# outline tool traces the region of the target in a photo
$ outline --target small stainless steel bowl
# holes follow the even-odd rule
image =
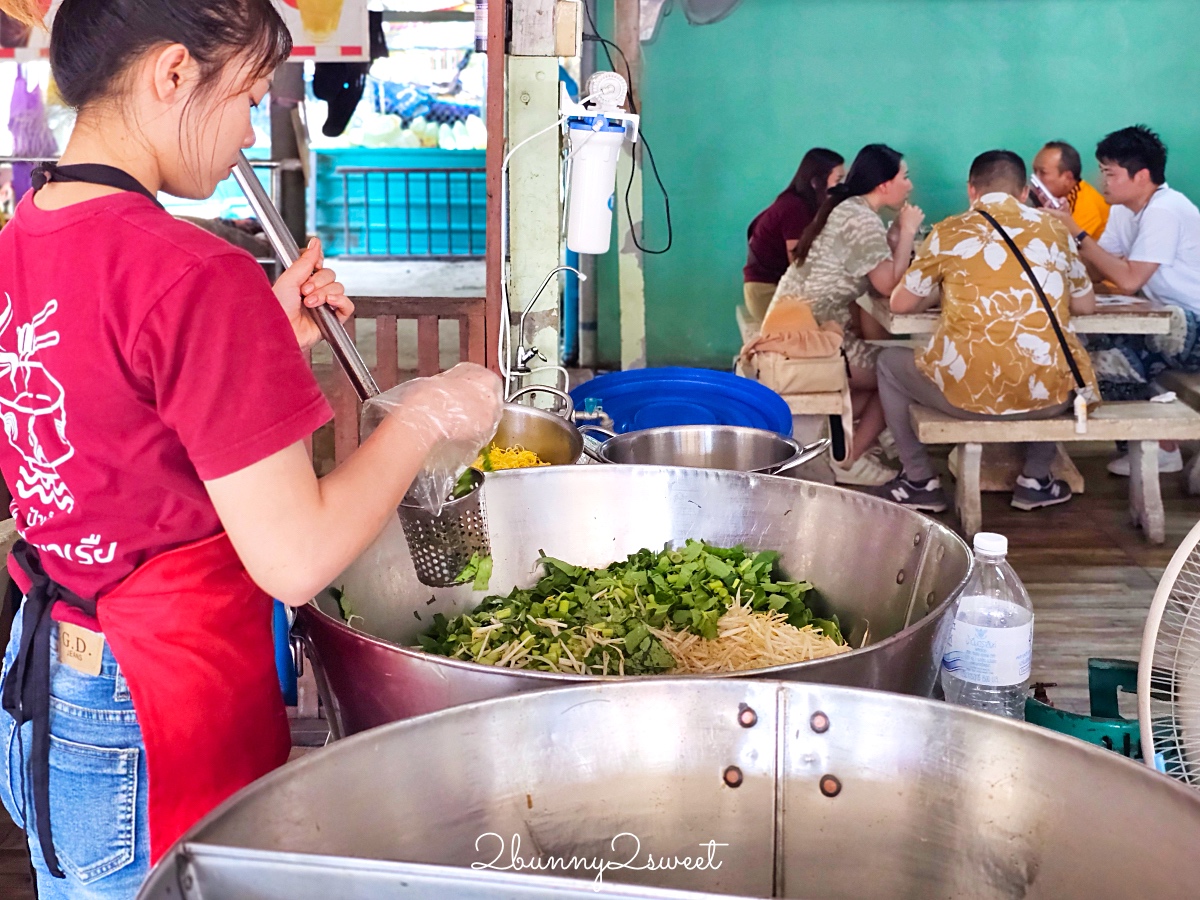
[[[600,433],[607,437],[599,450],[588,454],[598,461],[610,463],[676,466],[748,472],[763,474],[780,474],[813,459],[826,450],[830,442],[826,438],[804,447],[792,440],[772,431],[744,427],[713,425],[694,425],[648,429],[615,435],[593,426],[582,426],[583,433]]]

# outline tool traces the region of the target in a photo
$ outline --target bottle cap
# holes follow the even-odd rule
[[[973,543],[975,551],[990,555],[1007,555],[1008,543],[1006,536],[994,533],[979,532],[974,536]]]

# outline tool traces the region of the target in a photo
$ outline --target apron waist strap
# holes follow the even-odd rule
[[[10,579],[9,596],[14,608],[21,608],[23,630],[16,657],[3,687],[0,704],[20,725],[33,721],[32,752],[28,763],[33,791],[34,815],[38,840],[49,871],[56,879],[64,877],[53,846],[50,817],[49,784],[49,761],[50,739],[49,727],[51,610],[56,602],[63,601],[94,617],[97,603],[82,598],[54,581],[45,573],[35,548],[23,540],[18,540],[11,554],[31,583],[22,603],[20,588]]]

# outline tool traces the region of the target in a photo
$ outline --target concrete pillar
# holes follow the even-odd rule
[[[561,263],[560,132],[555,129],[530,141],[512,156],[509,166],[509,293],[514,352],[521,338],[515,331],[522,312],[550,272]],[[511,56],[508,62],[508,128],[510,149],[558,120],[558,64],[556,58]],[[527,320],[525,344],[537,347],[551,364],[558,362],[560,278],[556,277],[545,289]],[[554,384],[554,378],[544,376],[526,380],[527,384],[538,383]],[[529,364],[534,367],[547,364],[537,359]]]
[[[304,96],[303,63],[288,62],[277,68],[272,86],[270,111],[271,160],[298,160],[300,153],[292,117],[298,103]],[[302,249],[307,241],[306,212],[307,208],[305,179],[302,171],[285,169],[279,172],[279,195],[275,198],[284,220],[299,245]]]

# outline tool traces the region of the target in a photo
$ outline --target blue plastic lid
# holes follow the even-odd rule
[[[729,373],[710,370],[680,367],[660,367],[617,372],[600,376],[575,388],[571,393],[576,409],[585,410],[589,400],[597,401],[614,422],[615,430],[619,433],[659,427],[699,424],[708,424],[750,427],[773,431],[788,437],[792,436],[792,416],[786,402],[776,393],[758,382]]]
[[[586,117],[573,117],[568,120],[568,128],[591,131],[612,132],[626,132],[626,127],[622,124],[613,121],[602,115]],[[601,127],[596,127],[598,121]]]

